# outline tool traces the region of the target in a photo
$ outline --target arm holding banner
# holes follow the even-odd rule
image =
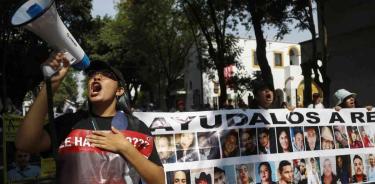
[[[47,94],[46,85],[43,85],[36,99],[28,112],[25,117],[17,133],[16,140],[16,145],[17,149],[31,153],[35,153],[47,150],[51,147],[51,139],[49,135],[43,128],[45,120],[46,115],[48,110],[47,101]],[[56,92],[58,88],[68,71],[69,67],[69,62],[62,53],[57,53],[59,54],[54,55],[44,63],[50,66],[55,70],[60,69],[51,79],[52,92]]]

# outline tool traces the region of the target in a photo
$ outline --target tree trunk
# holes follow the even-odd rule
[[[270,66],[269,67],[268,61],[266,55],[266,41],[263,34],[261,20],[262,18],[255,9],[256,7],[255,1],[249,1],[248,8],[251,15],[251,18],[254,29],[256,40],[257,45],[256,52],[257,59],[261,70],[261,76],[264,81],[265,81],[274,89],[273,77]]]
[[[324,96],[323,99],[323,103],[325,107],[329,107],[330,105],[330,80],[326,72],[329,58],[328,57],[328,42],[326,25],[324,17],[325,17],[324,5],[325,1],[319,0],[317,0],[318,21],[319,33],[320,41],[322,49],[322,65],[320,69],[323,81],[322,88]]]
[[[224,75],[224,66],[220,65],[219,65],[217,69],[218,76],[219,80],[220,91],[219,102],[219,107],[222,108],[224,107],[225,102],[227,99],[227,92],[226,83]],[[219,59],[218,57],[217,59]]]

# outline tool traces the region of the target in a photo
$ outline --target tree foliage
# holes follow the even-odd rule
[[[234,16],[235,10],[235,5],[230,1],[206,0],[180,0],[180,6],[185,12],[192,26],[192,30],[199,33],[199,37],[197,45],[202,52],[203,53],[207,52],[209,57],[202,59],[202,67],[205,69],[214,69],[217,73],[220,89],[219,106],[222,107],[227,98],[227,85],[224,73],[224,68],[231,65],[240,65],[237,58],[241,52],[241,49],[236,46],[237,40],[233,34],[227,32],[227,30],[235,27],[236,22],[230,18]]]
[[[43,79],[40,68],[40,64],[48,57],[50,50],[45,42],[41,40],[34,34],[22,28],[14,28],[10,23],[11,16],[23,1],[3,0],[0,7],[0,42],[0,63],[2,88],[1,93],[2,99],[10,98],[17,107],[20,107],[23,101],[25,94],[30,90],[36,88]],[[91,0],[69,0],[64,1],[58,1],[56,6],[61,16],[68,28],[72,33],[80,44],[85,48],[85,44],[83,38],[86,29],[90,27],[86,25],[89,24],[91,17],[90,13],[91,9]]]

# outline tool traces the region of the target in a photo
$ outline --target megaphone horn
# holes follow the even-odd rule
[[[71,54],[72,57],[67,57],[74,68],[82,70],[88,67],[90,63],[90,61],[88,57],[72,35],[63,23],[56,9],[54,0],[29,0],[19,7],[12,17],[11,21],[12,25],[17,26],[22,26],[30,31],[34,33],[44,40],[57,51],[65,51]]]

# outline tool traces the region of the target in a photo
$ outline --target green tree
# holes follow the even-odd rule
[[[25,95],[28,91],[36,88],[43,79],[40,68],[40,64],[48,57],[49,50],[46,43],[32,33],[21,28],[14,28],[10,23],[10,19],[21,1],[2,0],[0,8],[0,55],[1,53],[0,63],[2,87],[1,94],[3,99],[10,98],[17,107],[21,106]],[[90,27],[86,25],[90,22],[91,17],[90,13],[91,7],[91,0],[72,0],[68,1],[59,1],[57,5],[58,10],[61,16],[68,28],[85,49],[85,43],[83,38],[85,30]]]
[[[302,70],[304,77],[304,107],[311,103],[312,98],[311,94],[312,92],[311,85],[313,80],[323,91],[324,97],[324,105],[328,106],[329,102],[329,87],[330,81],[327,75],[326,70],[327,63],[326,50],[326,36],[321,34],[320,42],[322,43],[323,53],[321,58],[318,58],[318,49],[317,51],[318,40],[317,38],[318,34],[316,30],[316,25],[314,21],[313,8],[313,0],[302,0],[298,1],[291,1],[291,10],[289,15],[292,19],[297,20],[296,28],[303,30],[308,30],[311,35],[311,45],[312,43],[311,57],[307,62],[302,64]],[[316,1],[318,8],[324,8],[323,3],[325,2]],[[323,65],[319,66],[318,64],[318,59],[321,59]],[[313,71],[315,77],[312,79],[311,77]],[[320,22],[324,20],[323,18],[319,18]],[[320,81],[320,74],[322,77],[323,81]],[[321,14],[325,11],[320,11]],[[323,34],[326,31],[322,31]]]
[[[212,69],[216,70],[219,82],[220,89],[219,106],[222,107],[227,98],[227,84],[224,75],[224,68],[231,65],[239,65],[237,58],[241,51],[236,45],[237,41],[233,34],[227,32],[227,30],[235,27],[235,21],[231,21],[231,16],[234,16],[234,7],[231,1],[201,0],[180,0],[180,6],[185,12],[193,27],[197,27],[199,33],[203,40],[197,39],[198,42],[203,41],[203,43],[196,43],[198,47],[206,46],[206,48],[199,48],[203,54],[206,50],[209,57],[202,60],[202,67],[207,70]]]
[[[190,56],[190,51],[192,47],[193,41],[188,22],[183,13],[178,9],[174,0],[154,0],[152,1],[125,1],[118,4],[118,13],[115,18],[107,23],[101,31],[100,36],[101,40],[113,50],[107,54],[107,58],[102,58],[116,66],[124,73],[127,83],[128,93],[134,88],[136,93],[131,99],[135,105],[138,95],[139,86],[144,93],[147,91],[151,102],[155,102],[163,107],[170,108],[172,105],[170,93],[179,88],[179,83],[182,79],[184,66]]]
[[[288,20],[287,13],[289,5],[289,2],[285,0],[236,0],[235,3],[238,11],[243,12],[249,12],[247,13],[241,13],[241,19],[244,24],[247,22],[251,22],[255,34],[257,46],[256,49],[256,55],[261,71],[261,78],[274,88],[273,76],[266,55],[266,40],[264,37],[263,27],[267,26],[271,26],[275,27],[278,31],[276,36],[277,40],[290,31],[287,25],[290,21]],[[247,25],[247,29],[252,26]]]

